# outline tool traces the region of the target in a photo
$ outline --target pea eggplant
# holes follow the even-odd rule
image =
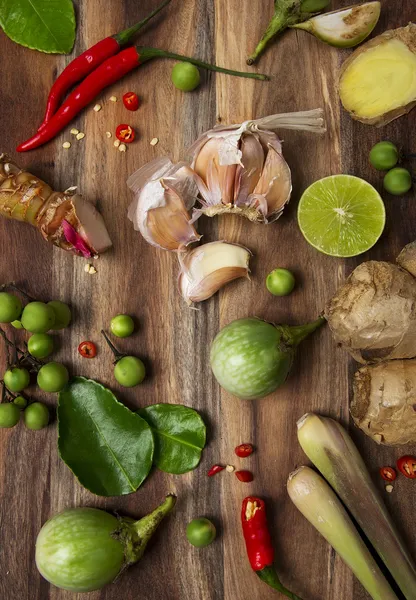
[[[311,323],[301,326],[274,325],[256,318],[246,318],[233,321],[218,333],[211,346],[210,362],[212,370],[219,384],[226,390],[241,399],[256,399],[261,398],[273,392],[284,383],[292,367],[296,349],[300,342],[323,324],[324,318],[319,318]]]
[[[149,540],[163,519],[173,508],[176,502],[176,497],[170,493],[161,505],[148,515],[137,521],[127,518],[118,518],[102,510],[91,508],[78,508],[68,509],[51,518],[40,530],[36,543],[36,564],[41,575],[56,587],[74,592],[87,592],[100,589],[111,582],[127,567],[139,561],[143,555]]]

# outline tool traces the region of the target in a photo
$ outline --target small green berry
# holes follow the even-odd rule
[[[42,429],[48,425],[49,421],[49,412],[47,407],[42,403],[38,402],[34,402],[28,406],[25,410],[23,414],[25,426],[29,429],[34,430],[38,430]]]
[[[14,403],[10,402],[4,402],[0,404],[0,428],[11,428],[15,426],[18,422],[20,418],[20,409]]]
[[[22,409],[26,408],[26,407],[28,403],[25,397],[21,396],[18,396],[13,399],[13,403],[17,406]]]
[[[128,315],[120,314],[111,319],[110,325],[110,329],[113,334],[118,337],[123,338],[130,336],[134,330],[134,322],[132,318]]]

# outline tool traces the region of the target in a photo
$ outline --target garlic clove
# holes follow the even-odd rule
[[[265,199],[267,206],[265,215],[267,222],[275,220],[281,215],[284,207],[290,199],[292,189],[291,174],[289,166],[281,154],[276,151],[272,146],[270,146],[264,165],[262,173],[251,197],[252,202],[261,202]]]
[[[211,138],[203,145],[196,158],[192,166],[195,171],[203,181],[209,190],[213,192],[213,198],[207,198],[207,204],[231,204],[234,194],[234,184],[236,164],[227,165],[221,165],[220,160],[219,152],[222,143],[222,139]]]
[[[152,239],[151,243],[161,248],[172,251],[177,250],[181,247],[199,240],[201,236],[197,234],[196,230],[189,222],[190,217],[185,207],[182,199],[175,189],[169,187],[166,181],[162,180],[161,183],[165,189],[164,194],[164,206],[147,210],[146,222],[146,235]]]
[[[242,155],[241,164],[237,165],[235,178],[234,197],[234,204],[238,206],[246,203],[249,195],[253,192],[258,182],[261,175],[264,161],[264,153],[263,148],[257,136],[252,134],[246,134],[242,136],[241,145],[241,149]]]
[[[181,267],[181,272],[179,278],[179,286],[181,294],[189,305],[208,299],[226,284],[240,277],[248,277],[251,252],[242,246],[221,241],[217,241],[202,245],[192,250],[187,250],[179,254],[179,259]]]
[[[189,210],[193,207],[198,191],[195,181],[195,176],[191,168],[184,163],[174,164],[166,157],[156,159],[135,172],[128,180],[128,185],[135,195],[135,199],[129,207],[128,216],[133,223],[136,230],[139,230],[148,243],[167,250],[176,250],[200,239],[194,227],[190,222]]]

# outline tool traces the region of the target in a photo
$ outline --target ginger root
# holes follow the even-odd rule
[[[0,215],[12,219],[29,223],[37,228],[46,240],[63,249],[85,257],[90,257],[103,252],[112,245],[102,216],[91,203],[83,199],[73,188],[63,192],[56,192],[47,184],[32,174],[21,169],[5,154],[0,154]]]
[[[354,374],[354,398],[351,404],[350,411],[356,425],[361,429],[377,443],[391,446],[408,444],[416,442],[416,360],[395,360],[362,367]]]
[[[342,65],[339,84],[339,92],[341,101],[344,107],[354,119],[366,124],[382,126],[407,113],[416,105],[416,23],[411,23],[406,27],[389,30],[360,46]]]
[[[416,356],[416,279],[405,268],[412,268],[412,255],[405,248],[398,259],[403,268],[388,262],[374,261],[365,262],[357,267],[325,307],[325,315],[337,343],[348,351],[356,361],[364,364],[393,359],[412,358]]]

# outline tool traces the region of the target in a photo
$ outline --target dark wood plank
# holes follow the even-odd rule
[[[349,383],[355,367],[343,351],[336,350],[328,329],[323,329],[305,343],[296,361],[296,372],[279,392],[259,402],[240,402],[219,389],[209,369],[208,348],[219,327],[240,316],[255,315],[277,322],[300,323],[314,318],[347,274],[364,258],[393,259],[403,244],[413,240],[414,198],[386,199],[388,226],[381,242],[365,257],[343,261],[321,255],[305,243],[295,222],[296,206],[301,191],[317,178],[342,171],[365,177],[381,190],[381,178],[368,166],[367,153],[373,143],[385,137],[410,148],[416,132],[416,111],[381,130],[354,123],[340,108],[336,91],[338,68],[349,52],[327,47],[303,32],[287,32],[261,60],[258,70],[274,74],[270,85],[209,74],[198,91],[185,95],[171,87],[169,62],[159,60],[142,67],[102,95],[99,114],[88,108],[73,124],[87,135],[67,151],[61,149],[69,131],[41,149],[18,157],[20,162],[60,190],[74,184],[103,211],[115,248],[99,259],[94,277],[83,272],[84,262],[46,245],[30,227],[0,219],[0,282],[16,279],[41,299],[61,298],[74,305],[75,323],[63,336],[59,356],[76,373],[96,378],[109,386],[131,408],[158,402],[181,402],[199,409],[209,422],[209,443],[199,470],[182,477],[155,472],[137,493],[123,498],[99,499],[80,487],[56,453],[56,426],[32,434],[21,426],[0,433],[0,519],[2,535],[0,597],[9,600],[80,600],[86,596],[55,589],[40,578],[34,564],[34,541],[43,521],[65,507],[79,505],[97,506],[138,516],[149,510],[171,489],[180,497],[175,513],[158,533],[142,563],[105,590],[87,596],[92,600],[157,600],[270,600],[277,595],[258,582],[248,565],[241,538],[239,511],[242,498],[252,492],[267,497],[282,580],[307,600],[364,600],[367,596],[346,567],[291,504],[284,489],[288,472],[306,460],[296,441],[295,421],[308,410],[330,414],[348,424]],[[226,239],[244,244],[254,251],[252,282],[237,281],[195,311],[188,310],[176,292],[177,265],[175,257],[149,247],[125,218],[131,198],[125,182],[131,172],[154,157],[167,154],[177,161],[197,135],[220,122],[237,122],[278,112],[321,107],[325,109],[329,132],[322,137],[283,131],[284,151],[294,175],[293,199],[280,221],[266,228],[234,217],[200,221],[205,240]],[[140,43],[169,48],[240,69],[272,13],[272,2],[241,3],[237,0],[176,0],[143,36]],[[21,48],[0,34],[0,52],[4,59],[0,97],[2,149],[14,155],[16,143],[28,136],[42,117],[44,102],[52,79],[72,57],[48,56]],[[101,343],[99,359],[89,362],[77,357],[77,343],[88,337],[100,342],[98,331],[118,312],[129,312],[137,318],[138,332],[120,346],[145,358],[151,375],[138,390],[122,390],[111,377],[111,355]],[[155,1],[109,3],[102,0],[78,3],[78,34],[73,56],[100,39],[141,18],[155,5]],[[129,89],[139,92],[143,101],[141,110],[129,116],[140,132],[140,140],[123,156],[104,135],[127,117],[119,99]],[[246,463],[255,473],[255,482],[244,486],[231,474],[208,480],[205,470],[217,461],[239,464],[233,453],[235,445],[251,440],[259,451]],[[386,499],[414,554],[416,550],[414,523],[415,499],[410,482],[401,481],[394,493]],[[185,541],[185,525],[190,519],[204,514],[218,523],[219,537],[215,544],[198,552]],[[265,274],[278,265],[293,269],[301,283],[288,299],[271,298],[264,287]],[[383,14],[376,32],[405,24],[414,15],[413,0],[383,1]],[[379,448],[350,427],[374,475],[381,463],[393,463],[401,450]],[[333,8],[349,4],[349,0],[337,0]],[[154,148],[149,143],[154,136],[161,140]],[[119,103],[108,102],[110,95],[117,95]],[[53,406],[55,397],[44,397]]]

